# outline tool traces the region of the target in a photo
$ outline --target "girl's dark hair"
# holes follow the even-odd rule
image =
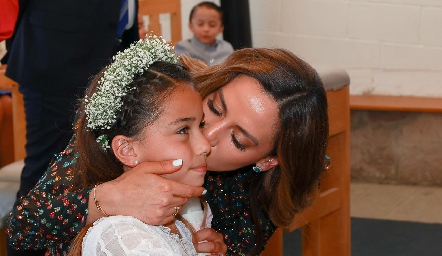
[[[221,24],[223,24],[223,12],[221,8],[219,6],[212,2],[206,1],[199,3],[192,8],[189,17],[189,22],[191,22],[194,15],[194,14],[198,8],[203,7],[210,9],[212,9],[219,13],[221,21]]]
[[[79,154],[77,162],[74,166],[75,170],[81,175],[75,175],[75,185],[82,187],[90,187],[98,183],[104,182],[115,179],[123,173],[123,167],[121,163],[115,156],[111,149],[103,150],[102,146],[95,139],[101,135],[106,135],[110,144],[113,138],[117,135],[123,135],[129,137],[135,137],[140,136],[144,128],[158,119],[164,109],[163,103],[176,87],[177,83],[183,83],[193,85],[190,75],[185,67],[167,62],[155,62],[144,72],[140,75],[135,77],[133,81],[127,86],[133,88],[123,98],[122,109],[117,113],[116,120],[110,129],[95,130],[91,131],[86,125],[87,124],[84,101],[80,101],[79,118],[76,129],[77,143],[75,147],[76,154]],[[97,90],[98,82],[103,75],[103,71],[94,77],[85,94],[89,97]]]
[[[276,156],[280,164],[269,171],[252,175],[250,190],[251,209],[257,229],[260,226],[256,215],[260,208],[268,213],[273,223],[279,227],[286,227],[293,221],[294,215],[312,203],[311,196],[317,186],[320,175],[324,170],[324,163],[328,134],[328,120],[326,92],[316,71],[307,63],[285,49],[244,49],[236,51],[230,55],[228,59],[221,64],[205,68],[194,65],[193,75],[196,86],[203,98],[227,84],[241,74],[250,76],[258,80],[265,90],[276,102],[279,109],[279,117],[280,125],[275,132],[274,145],[268,156]],[[260,229],[255,231],[259,238]],[[191,62],[188,66],[192,67]]]

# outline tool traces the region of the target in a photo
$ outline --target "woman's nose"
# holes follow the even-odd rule
[[[203,135],[207,140],[210,144],[213,147],[217,145],[222,133],[222,132],[226,126],[226,123],[222,121],[214,122],[207,123],[207,120],[206,124],[202,131]]]

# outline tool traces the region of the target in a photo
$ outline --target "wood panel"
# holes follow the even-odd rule
[[[7,229],[3,228],[1,229],[0,230],[0,256],[6,256],[7,254],[7,249],[6,242],[7,244],[6,235],[6,230]]]
[[[171,36],[171,44],[175,45],[182,39],[181,22],[181,0],[139,0],[139,9],[138,14],[143,15],[149,16],[149,25],[147,29],[148,33],[152,33],[158,35],[162,35],[162,30],[159,17],[160,14],[170,14]]]

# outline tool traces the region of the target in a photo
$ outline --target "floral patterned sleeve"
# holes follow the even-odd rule
[[[268,215],[261,209],[258,213],[258,223],[253,222],[250,205],[249,180],[250,175],[256,175],[255,173],[247,171],[232,171],[230,172],[208,172],[204,186],[210,192],[205,195],[213,214],[212,228],[224,235],[224,241],[228,248],[227,255],[251,255],[250,252],[255,249],[257,255],[264,250],[264,246],[275,231],[276,227],[271,221]],[[257,235],[255,231],[256,225],[260,225],[264,242],[259,248],[255,248],[257,241]]]
[[[90,188],[79,190],[74,190],[71,181],[73,177],[71,166],[76,162],[77,157],[73,152],[73,144],[75,140],[75,135],[65,150],[57,155],[46,172],[35,187],[28,195],[23,197],[16,201],[10,216],[8,220],[9,224],[7,230],[10,244],[16,249],[21,250],[32,250],[47,249],[47,255],[57,255],[67,251],[71,240],[75,237],[85,224],[87,214],[88,200]]]

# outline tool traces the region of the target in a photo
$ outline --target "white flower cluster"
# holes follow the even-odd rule
[[[174,47],[170,45],[161,37],[151,35],[133,44],[128,48],[113,57],[113,63],[108,66],[104,72],[103,77],[99,80],[99,84],[96,92],[90,97],[85,97],[87,125],[91,130],[104,129],[110,129],[116,120],[117,113],[122,108],[122,97],[125,96],[130,89],[128,86],[133,80],[136,75],[141,74],[151,65],[155,62],[160,61],[164,61],[174,63],[178,63],[178,56],[172,51]]]

